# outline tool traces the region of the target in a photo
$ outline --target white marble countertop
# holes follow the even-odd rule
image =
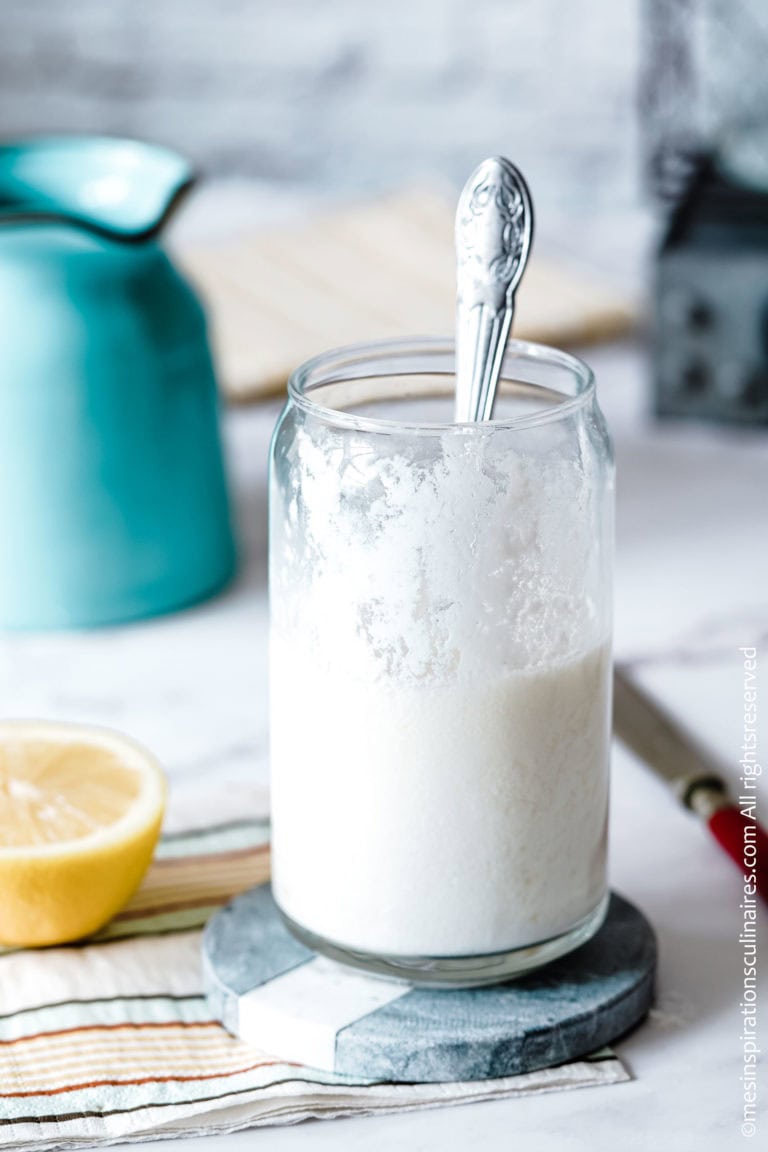
[[[463,1148],[612,1149],[619,1138],[624,1152],[651,1147],[724,1151],[742,1146],[740,1015],[740,875],[707,834],[630,755],[617,747],[613,761],[612,884],[642,906],[657,930],[660,947],[658,1006],[647,1023],[616,1046],[634,1078],[628,1085],[382,1118],[321,1122],[201,1140],[193,1152],[235,1152],[254,1143],[272,1150],[314,1147],[384,1149]],[[588,351],[615,443],[619,477],[616,594],[616,649],[618,657],[635,661],[644,681],[721,753],[735,780],[740,742],[742,676],[739,646],[758,644],[768,630],[768,538],[764,529],[768,458],[766,434],[680,426],[656,427],[646,416],[647,372],[642,348],[628,344]],[[235,816],[267,805],[267,725],[266,476],[267,449],[275,405],[228,413],[226,424],[243,550],[242,574],[227,594],[202,607],[147,624],[80,635],[9,635],[0,640],[0,697],[5,715],[55,717],[110,724],[153,747],[165,764],[172,782],[171,825],[205,823],[206,795],[226,796]],[[764,924],[761,947],[768,950]]]

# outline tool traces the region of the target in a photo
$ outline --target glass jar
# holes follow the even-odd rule
[[[272,850],[274,897],[291,932],[311,948],[348,964],[417,983],[462,986],[495,982],[544,963],[576,947],[597,931],[607,907],[606,850],[611,692],[611,591],[614,485],[611,447],[588,366],[562,351],[510,341],[493,422],[452,423],[454,351],[450,341],[415,339],[349,348],[319,356],[295,371],[271,447],[270,513]]]

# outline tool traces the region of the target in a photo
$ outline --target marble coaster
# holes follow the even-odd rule
[[[231,1033],[281,1059],[370,1080],[409,1082],[461,1081],[509,1076],[567,1062],[600,1049],[639,1022],[651,1006],[656,956],[655,936],[646,918],[628,901],[613,893],[606,919],[598,933],[579,949],[533,973],[501,985],[463,990],[418,989],[348,970],[314,953],[293,939],[281,920],[267,884],[239,896],[213,916],[204,933],[203,954],[206,995],[213,1013]]]

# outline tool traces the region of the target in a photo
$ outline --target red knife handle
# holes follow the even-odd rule
[[[745,876],[754,874],[754,882],[758,892],[764,901],[768,902],[768,835],[757,822],[744,815],[740,809],[734,805],[724,805],[716,810],[708,819],[708,824],[712,833],[722,847],[738,865]]]

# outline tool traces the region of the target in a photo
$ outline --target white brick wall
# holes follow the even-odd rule
[[[164,140],[184,151],[210,171],[353,188],[381,187],[433,172],[459,181],[482,155],[500,150],[515,158],[529,175],[539,203],[620,208],[638,198],[635,106],[638,0],[322,0],[0,0],[0,133],[57,130],[122,132]]]

